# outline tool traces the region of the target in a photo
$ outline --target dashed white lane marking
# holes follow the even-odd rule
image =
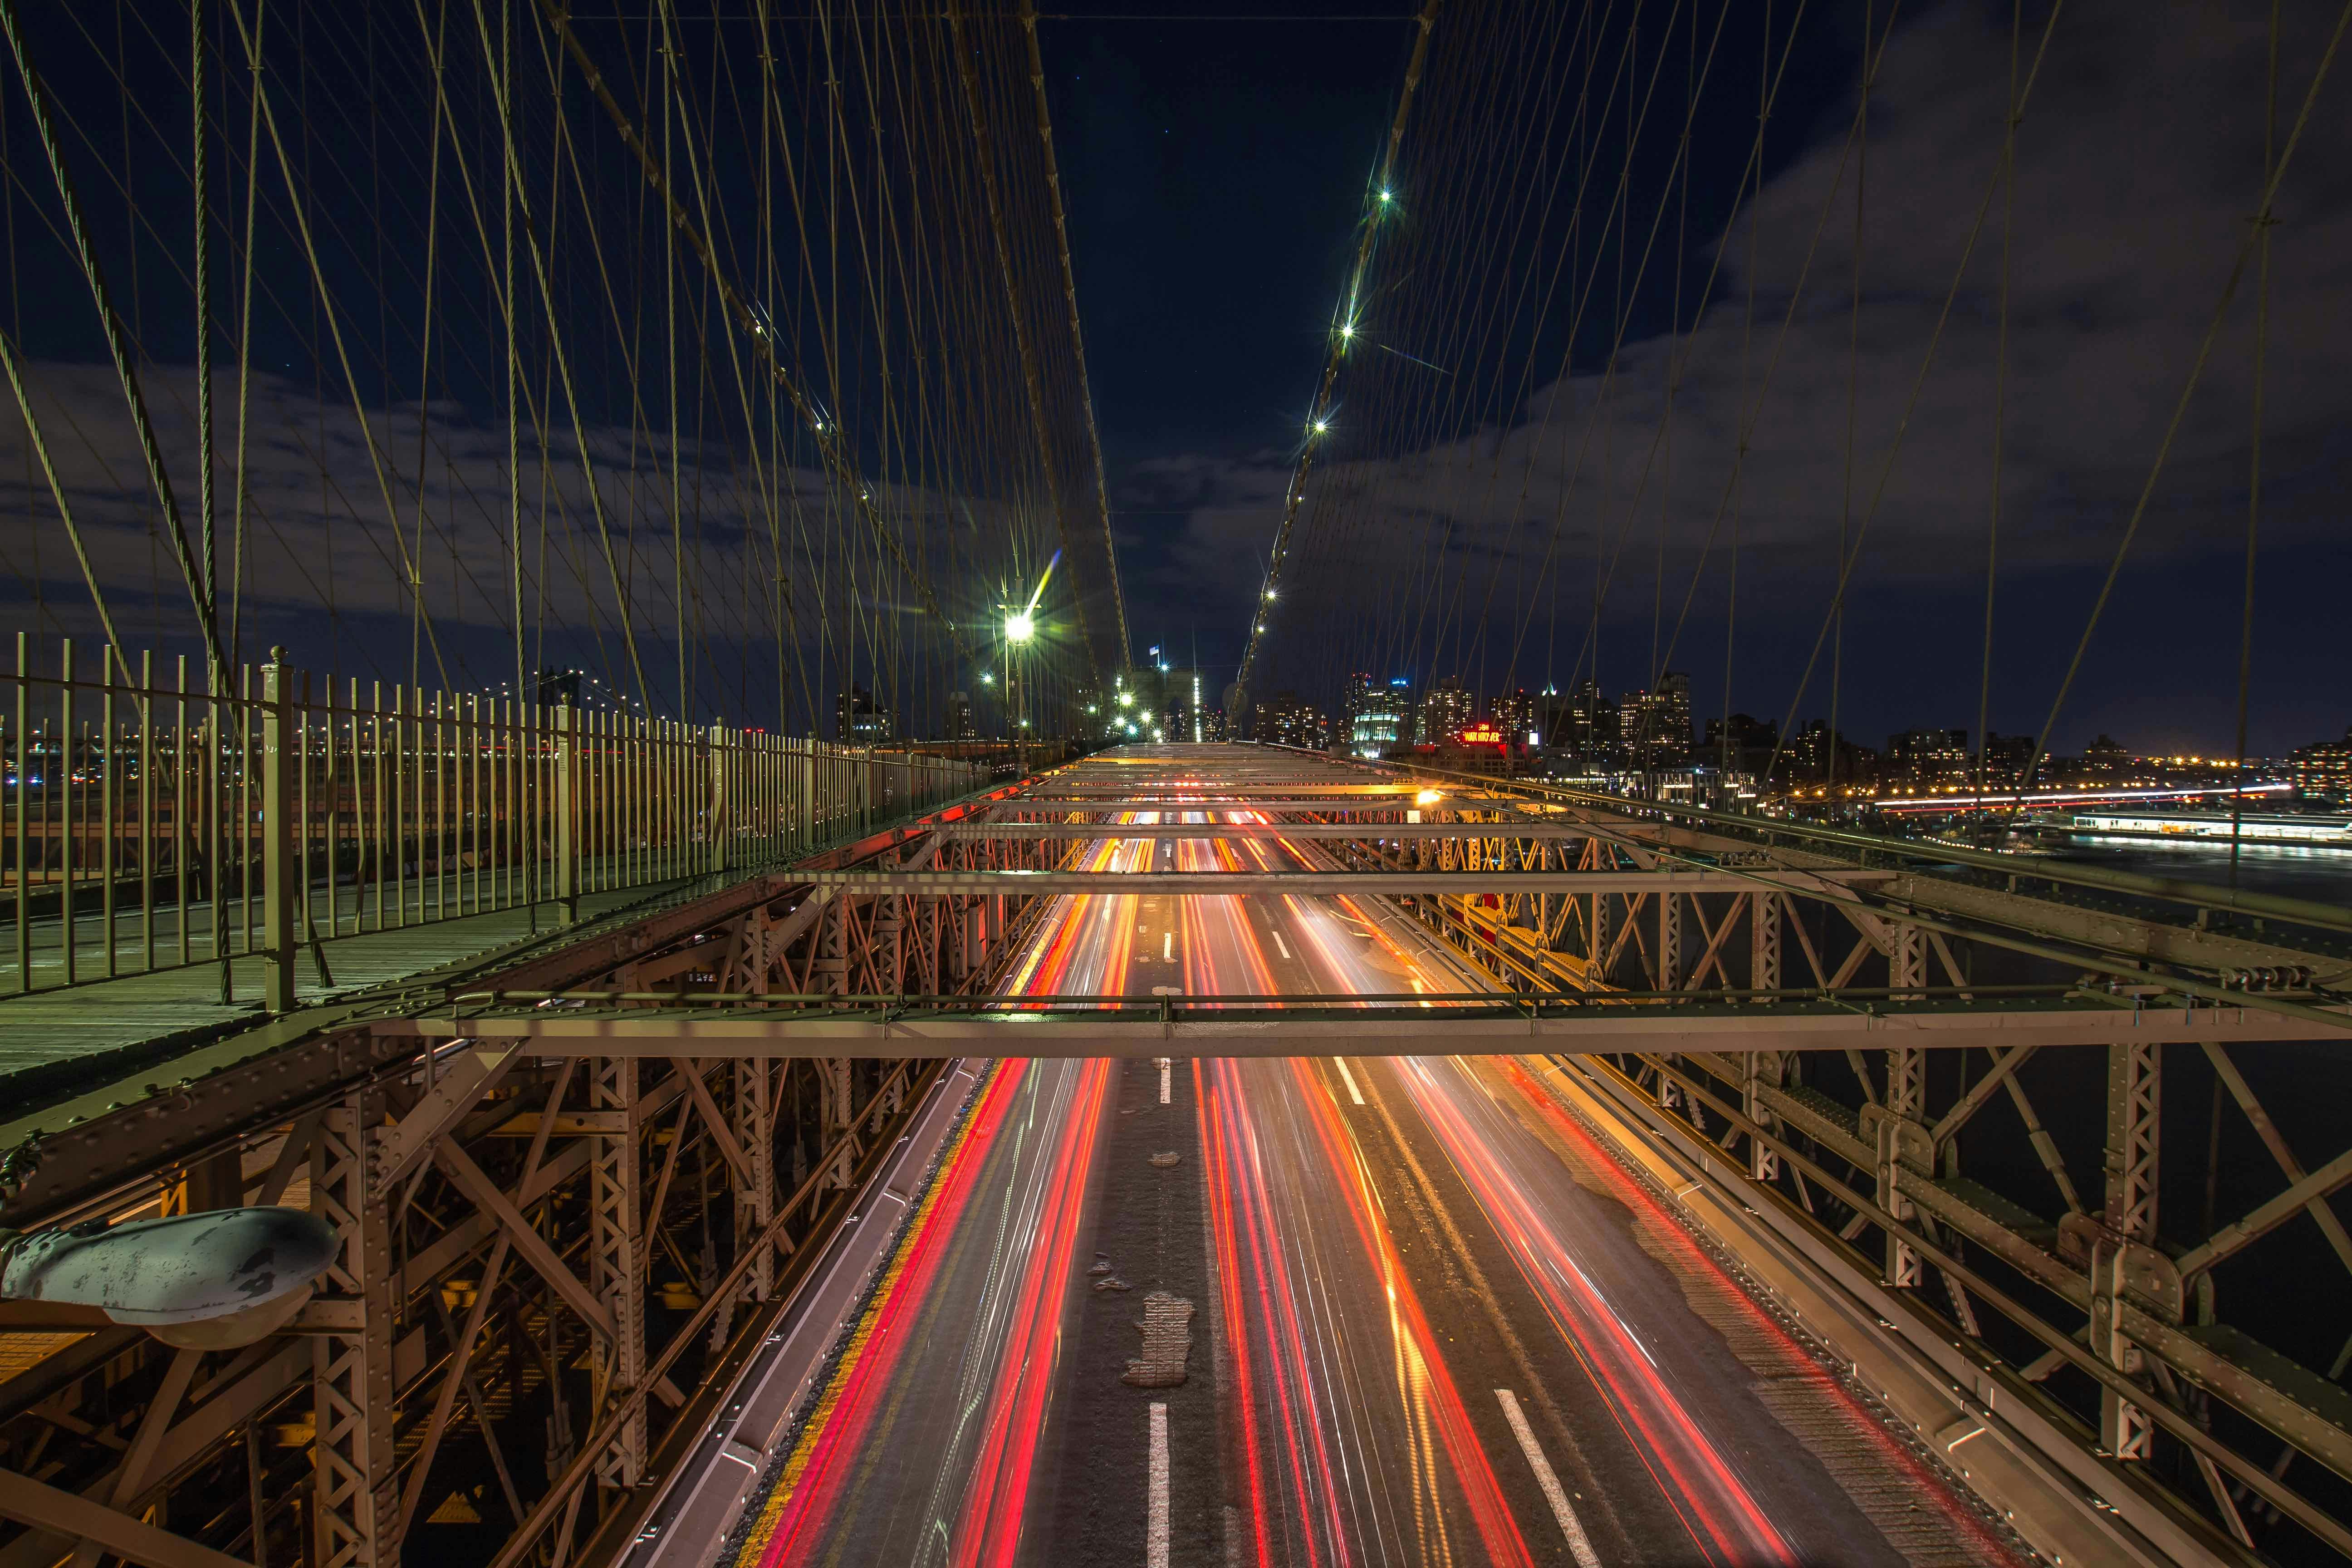
[[[1172,962],[1172,931],[1163,933],[1162,962]]]
[[[1155,1060],[1160,1072],[1159,1103],[1164,1105],[1171,1104],[1172,1058],[1161,1058]]]
[[[1344,1058],[1334,1057],[1333,1059],[1346,1085],[1351,1100],[1355,1105],[1361,1106],[1366,1103]]]
[[[1600,1568],[1600,1562],[1557,1477],[1512,1391],[1497,1388],[1496,1394],[1506,1416],[1565,1536],[1579,1568]]]
[[[1150,1405],[1150,1470],[1147,1511],[1147,1568],[1169,1568],[1171,1554],[1171,1516],[1167,1406],[1163,1402]]]
[[[1292,956],[1278,930],[1272,930],[1271,933],[1283,959],[1286,962],[1292,961]]]

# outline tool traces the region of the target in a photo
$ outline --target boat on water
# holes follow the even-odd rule
[[[2073,839],[2116,837],[2191,843],[2229,843],[2234,836],[2241,844],[2352,851],[2352,816],[2310,814],[2244,814],[2233,824],[2230,814],[2211,812],[2078,811],[2052,814],[2039,825],[2043,833]]]

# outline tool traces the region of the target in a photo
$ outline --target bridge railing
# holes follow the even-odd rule
[[[264,1002],[291,1006],[299,957],[327,941],[512,910],[557,924],[578,916],[583,898],[782,863],[986,785],[990,764],[473,693],[437,692],[317,676],[283,660],[241,668],[215,693],[182,656],[160,677],[155,658],[59,643],[54,663],[41,662],[20,633],[0,733],[0,996],[209,963],[222,965],[225,989],[260,958]]]

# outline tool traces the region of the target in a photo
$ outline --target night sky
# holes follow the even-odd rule
[[[1861,300],[1852,298],[1854,224],[1839,156],[1857,102],[1862,41],[1888,0],[1622,0],[1593,7],[1447,5],[1437,27],[1448,40],[1587,19],[1681,52],[1722,26],[1674,250],[1568,342],[1557,319],[1537,330],[1524,390],[1451,426],[1348,428],[1328,473],[1381,498],[1337,542],[1304,549],[1256,694],[1291,685],[1329,706],[1348,668],[1452,677],[1486,692],[1596,675],[1606,689],[1645,686],[1660,663],[1690,671],[1701,721],[1728,707],[1799,723],[1827,701],[1817,667],[1841,530],[1877,483],[1878,458],[1901,440],[1847,596],[1840,726],[1864,744],[1912,726],[1975,727],[1982,653],[1999,257],[2012,267],[1991,727],[2038,731],[2114,563],[2122,561],[2052,740],[2062,752],[2105,731],[2145,752],[2219,753],[2231,745],[2236,704],[2252,436],[2254,268],[2218,307],[2261,191],[2269,6],[2256,0],[2151,8],[2135,0],[2068,0],[2020,132],[2014,219],[1971,230],[2000,142],[2010,63],[2010,0],[1903,0],[1871,100]],[[1396,0],[1089,0],[1037,24],[1122,579],[1139,658],[1150,644],[1222,683],[1238,661],[1414,35],[1413,8]],[[257,505],[266,504],[247,652],[296,636],[320,668],[415,666],[415,631],[398,592],[398,530],[359,437],[352,404],[363,403],[395,467],[413,468],[457,686],[513,668],[503,582],[503,380],[488,276],[468,257],[474,219],[453,168],[488,179],[487,79],[461,72],[456,146],[439,176],[444,243],[429,374],[413,239],[428,180],[432,120],[412,8],[297,11],[269,37],[357,398],[328,339],[273,184],[256,247],[264,259],[254,330]],[[653,665],[672,633],[672,576],[695,575],[701,648],[691,711],[771,712],[761,682],[808,688],[787,723],[822,725],[843,679],[908,683],[910,723],[972,678],[911,640],[920,617],[876,565],[812,534],[792,572],[797,663],[748,584],[770,585],[748,507],[730,360],[706,351],[689,461],[698,552],[680,570],[663,514],[663,417],[627,353],[651,352],[663,300],[642,178],[574,83],[569,132],[590,163],[574,206],[601,223],[606,248],[554,246],[560,314],[575,342],[590,461],[613,488],[625,538],[607,572],[577,517],[540,584],[547,660],[612,658],[608,577],[625,577]],[[2282,5],[2275,143],[2294,136],[2273,236],[2249,747],[2268,755],[2342,733],[2352,716],[2352,122],[2344,60],[2298,119],[2339,7],[2313,0]],[[127,6],[107,28],[63,4],[32,12],[94,229],[144,363],[168,461],[189,482],[188,197],[180,170],[183,37]],[[188,632],[133,441],[19,103],[1,123],[14,175],[9,321],[131,643],[171,645]],[[84,593],[14,419],[0,416],[0,546],[13,592],[46,595],[36,622],[84,636]],[[1554,228],[1505,243],[1500,264],[1460,299],[1431,273],[1381,278],[1367,334],[1448,362],[1433,390],[1488,372],[1430,346],[1556,258]],[[1486,128],[1434,110],[1407,125],[1402,221],[1485,246],[1526,207],[1507,171],[1472,166],[1490,194],[1475,218],[1422,160],[1475,145]],[[1710,527],[1741,424],[1742,300],[1771,377],[1742,479],[1737,637]],[[756,261],[740,79],[698,82],[738,274]],[[1019,379],[1005,363],[949,400],[962,426],[938,434],[940,451],[1013,453]],[[956,208],[971,298],[945,301],[895,339],[954,342],[955,324],[994,306],[994,258]],[[1693,366],[1679,392],[1671,512],[1642,488],[1642,435],[1657,419],[1668,365]],[[985,555],[996,538],[965,497],[924,485],[912,469],[893,501]],[[1493,622],[1387,639],[1378,595],[1450,594]],[[235,42],[224,19],[215,95],[223,108],[215,227],[226,258],[247,129],[223,84]],[[1754,192],[1742,192],[1756,83],[1798,17]],[[709,48],[745,16],[738,7],[681,7],[690,58],[740,72],[756,51]],[[592,48],[635,70],[649,56],[635,14],[592,19]],[[1643,141],[1631,184],[1637,226],[1668,191],[1663,132]],[[976,623],[998,589],[987,565],[941,574],[959,614]],[[824,146],[814,66],[787,84],[793,133]],[[1612,444],[1580,468],[1570,458],[1606,375]],[[1573,97],[1570,49],[1520,110],[1528,120]],[[216,259],[216,378],[231,362],[232,280]],[[855,321],[856,278],[789,286]],[[876,462],[890,425],[852,402],[843,419]],[[569,427],[553,422],[548,493],[575,483]],[[525,116],[534,179],[556,168],[547,116]],[[1061,318],[1058,258],[1041,241],[1035,290]],[[820,508],[824,479],[804,454],[788,465],[799,499]],[[937,101],[908,110],[907,124],[961,134]],[[1525,474],[1516,507],[1490,505],[1494,474]],[[1342,378],[1342,423],[1369,402],[1355,366]],[[2128,550],[2118,552],[2160,449],[2167,455]],[[1471,62],[1507,84],[1520,62],[1491,49]],[[914,185],[932,166],[877,142]],[[1596,561],[1623,556],[1596,612]],[[937,43],[869,23],[887,48]],[[2030,46],[2050,7],[2017,13]],[[809,16],[779,26],[804,51]]]
[[[1041,24],[1090,362],[1137,639],[1227,671],[1236,660],[1335,300],[1346,275],[1363,184],[1385,135],[1412,34],[1409,10],[1334,3],[1284,5],[1282,20],[1118,20],[1145,7],[1103,5]],[[2237,4],[2147,18],[2143,7],[2088,4],[2063,16],[2021,142],[2005,556],[1993,729],[2035,729],[2089,609],[2221,287],[2259,184],[2263,6]],[[2339,82],[2328,86],[2280,202],[2268,378],[2267,501],[2257,601],[2251,749],[2273,752],[2341,732],[2352,709],[2339,587],[2352,558],[2341,510],[2347,394],[2327,365],[2340,355],[2347,204]],[[2245,490],[2251,280],[2240,292],[2057,731],[2062,749],[2109,729],[2137,748],[2225,751],[2234,710]],[[1911,724],[1972,725],[1983,608],[1981,523],[1931,519],[1940,495],[1977,487],[1986,459],[1993,238],[1983,243],[1897,471],[1880,544],[1851,588],[1846,636],[1873,652],[1848,666],[1844,729],[1868,744]],[[1960,3],[1906,8],[1872,107],[1873,195],[1862,349],[1866,426],[1900,405],[1997,144],[2011,8]],[[1785,447],[1812,442],[1830,467],[1790,467],[1782,537],[1758,554],[1742,654],[1759,671],[1737,705],[1779,719],[1827,602],[1835,524],[1801,515],[1835,469],[1849,332],[1842,253],[1801,308],[1781,373]],[[1767,287],[1803,246],[1855,99],[1861,5],[1811,6],[1767,150],[1760,251]],[[2334,8],[2286,6],[2281,117],[2292,120]],[[1695,173],[1692,268],[1738,226],[1727,171]],[[1671,315],[1636,300],[1627,361],[1672,345]],[[1648,584],[1623,608],[1603,647],[1649,642]],[[1733,29],[1727,74],[1754,80],[1756,41]],[[1722,700],[1705,651],[1694,655],[1702,717]],[[1643,684],[1640,659],[1601,662],[1604,687]],[[2026,7],[2029,46],[2047,10]]]

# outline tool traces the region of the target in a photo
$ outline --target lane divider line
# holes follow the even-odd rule
[[[1164,1057],[1155,1059],[1160,1073],[1159,1094],[1159,1104],[1165,1105],[1171,1104],[1172,1058]]]
[[[1345,1083],[1353,1105],[1361,1106],[1366,1104],[1357,1082],[1349,1069],[1344,1058],[1333,1057],[1333,1060]]]
[[[1601,1568],[1600,1560],[1568,1500],[1565,1490],[1544,1453],[1514,1393],[1507,1388],[1495,1391],[1506,1416],[1565,1536],[1573,1557],[1580,1568]]]
[[[1172,931],[1163,932],[1162,962],[1172,962]]]
[[[1150,1435],[1150,1465],[1147,1510],[1146,1568],[1169,1568],[1171,1558],[1171,1533],[1170,1465],[1167,1404],[1154,1402],[1149,1407]]]
[[[1285,962],[1293,962],[1293,957],[1278,929],[1270,929],[1270,932]]]

